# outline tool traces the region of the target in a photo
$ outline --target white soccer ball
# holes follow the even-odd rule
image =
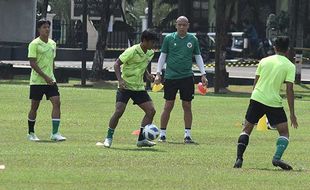
[[[158,139],[159,133],[160,135],[158,128],[153,124],[148,124],[150,125],[146,125],[143,131],[144,137],[149,140],[151,140],[151,141],[156,139],[157,137]]]

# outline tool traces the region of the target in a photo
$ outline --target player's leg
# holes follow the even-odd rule
[[[158,141],[161,142],[165,142],[166,140],[166,131],[167,127],[170,117],[171,112],[174,106],[176,95],[178,90],[177,81],[178,80],[169,80],[167,78],[164,84],[164,95],[165,103],[163,111],[161,115],[160,124],[160,136]]]
[[[287,147],[289,143],[289,132],[286,114],[283,108],[270,108],[267,113],[268,118],[271,125],[276,127],[277,131],[278,129],[279,136],[276,143],[276,151],[274,156],[272,160],[272,164],[281,168],[285,170],[290,170],[293,168],[282,160],[281,159],[283,154]]]
[[[165,142],[166,140],[166,131],[167,127],[170,117],[170,115],[175,103],[175,100],[165,100],[165,103],[163,111],[161,115],[160,124],[160,136],[158,141],[161,142]]]
[[[111,147],[114,133],[120,119],[125,111],[127,104],[130,98],[129,91],[121,89],[118,89],[116,95],[116,99],[115,110],[113,114],[110,119],[108,128],[107,135],[104,141],[104,146],[108,148]]]
[[[153,120],[154,117],[156,112],[152,101],[150,97],[146,91],[140,91],[136,92],[132,92],[132,94],[131,98],[133,99],[134,103],[135,104],[136,104],[143,110],[145,114],[141,122],[140,132],[138,137],[137,146],[140,147],[150,147],[155,145],[155,143],[147,140],[144,136],[143,133],[144,127],[149,124],[152,124]]]
[[[46,98],[51,101],[52,107],[52,112],[51,116],[52,120],[52,127],[51,140],[60,141],[65,141],[66,139],[66,138],[62,136],[59,132],[60,123],[61,119],[61,106],[60,95],[57,84],[53,84],[55,85],[48,85],[46,93]]]
[[[245,151],[247,147],[249,142],[249,138],[254,127],[255,123],[257,123],[260,118],[264,115],[265,111],[264,105],[260,103],[253,100],[250,100],[250,104],[249,104],[244,123],[242,132],[241,133],[238,139],[237,150],[237,156],[236,161],[234,165],[234,168],[241,168],[243,163],[243,156]]]
[[[185,127],[184,142],[187,143],[194,143],[194,142],[191,137],[192,119],[192,106],[191,101],[193,100],[194,96],[194,79],[193,77],[190,77],[180,80],[180,97],[182,101],[182,105],[184,113],[184,121]]]
[[[51,114],[52,120],[52,129],[51,140],[60,141],[65,141],[66,139],[66,137],[62,136],[59,132],[60,123],[61,119],[61,110],[60,106],[61,106],[60,96],[53,96],[48,99],[51,101],[52,105],[52,116]]]
[[[40,139],[35,135],[35,131],[34,128],[36,120],[37,112],[38,109],[40,104],[40,100],[31,100],[31,106],[28,116],[28,139],[31,141],[37,141]]]
[[[40,139],[35,135],[35,131],[34,129],[36,120],[37,112],[38,109],[44,93],[44,86],[40,85],[31,85],[30,88],[30,94],[29,98],[31,99],[31,106],[30,110],[28,114],[28,134],[27,136],[28,140],[33,141],[37,141]]]
[[[152,101],[149,101],[141,104],[139,104],[139,106],[145,113],[145,115],[142,120],[141,125],[140,131],[137,144],[138,147],[142,147],[145,146],[150,147],[156,145],[156,143],[149,141],[144,137],[143,132],[144,127],[149,124],[152,124],[153,120],[154,117],[156,112]]]

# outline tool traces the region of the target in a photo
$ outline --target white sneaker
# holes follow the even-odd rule
[[[27,135],[27,139],[31,141],[39,141],[40,139],[34,134],[36,133],[32,133],[31,131],[31,133]]]
[[[137,142],[137,144],[138,147],[151,147],[156,145],[156,143],[149,141],[146,139],[143,140]]]
[[[109,148],[110,148],[112,144],[112,140],[114,139],[111,138],[106,138],[103,144],[104,147]]]
[[[56,141],[65,141],[66,139],[67,138],[63,136],[59,133],[55,133],[57,134],[52,134],[51,136],[51,140]]]

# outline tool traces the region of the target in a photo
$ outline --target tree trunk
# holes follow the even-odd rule
[[[47,14],[47,12],[48,4],[49,0],[44,0],[42,6],[42,18],[46,18]]]
[[[92,68],[92,80],[94,81],[98,81],[102,78],[103,68],[104,59],[106,43],[107,39],[108,22],[106,19],[106,17],[102,17],[100,21],[100,26],[98,30],[98,37],[96,46],[96,50],[94,56]]]
[[[298,4],[296,6],[298,11],[297,12],[296,32],[296,47],[301,48],[303,48],[304,30],[304,25],[306,16],[306,12],[308,7],[307,2],[309,0],[299,0]],[[302,61],[302,58],[300,59],[296,58],[299,56],[299,57],[301,56],[302,57],[302,50],[297,51],[295,53],[295,64],[296,68],[295,83],[300,85],[301,81]],[[299,54],[297,57],[297,53]]]
[[[101,7],[97,7],[100,9],[101,15],[100,24],[98,30],[98,37],[96,46],[96,50],[94,56],[92,68],[92,80],[94,81],[98,81],[102,78],[103,70],[103,66],[105,54],[105,50],[107,42],[108,28],[110,17],[112,13],[117,6],[118,5],[120,5],[120,0],[116,1],[107,0],[103,2],[101,2]]]
[[[230,3],[228,1],[224,0],[216,0],[216,42],[215,63],[215,93],[220,93],[221,89],[225,88],[225,82],[226,68],[225,64],[226,54],[227,31],[227,26],[226,19],[224,15],[223,17],[223,13],[226,13],[226,3]],[[231,6],[227,6],[228,8]]]

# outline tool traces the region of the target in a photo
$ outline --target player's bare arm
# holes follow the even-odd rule
[[[152,74],[147,71],[149,70],[145,70],[144,76],[147,77],[145,78],[151,82],[154,82],[154,78],[155,78],[153,74],[152,76]]]
[[[123,64],[120,59],[117,59],[114,65],[114,68],[117,79],[119,83],[119,88],[123,88],[122,89],[126,88],[125,82],[124,81],[121,76],[121,65]]]
[[[295,128],[298,128],[297,118],[295,114],[294,103],[294,96],[293,83],[289,82],[286,82],[286,90],[287,98],[290,114],[291,126]]]
[[[254,81],[253,85],[253,89],[254,89],[258,81],[260,76],[258,75],[256,75]]]

